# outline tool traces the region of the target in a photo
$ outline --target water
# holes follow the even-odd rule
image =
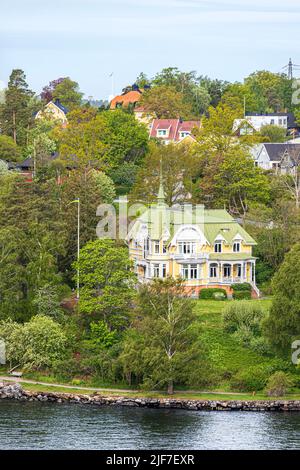
[[[147,449],[300,449],[300,412],[216,412],[173,410],[159,410],[128,408],[115,408],[68,404],[52,404],[33,402],[0,401],[0,449],[102,449],[106,450]]]

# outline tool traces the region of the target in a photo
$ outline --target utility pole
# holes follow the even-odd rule
[[[289,61],[290,62],[281,69],[283,69],[287,71],[288,77],[291,81],[294,77],[294,69],[297,70],[299,70],[300,68],[300,66],[296,64],[295,65],[290,57]]]

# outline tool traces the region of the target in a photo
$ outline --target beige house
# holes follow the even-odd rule
[[[51,101],[41,110],[36,114],[35,119],[41,119],[54,120],[62,123],[63,124],[67,124],[68,121],[66,115],[68,111],[67,110],[58,100],[54,102],[52,101]]]

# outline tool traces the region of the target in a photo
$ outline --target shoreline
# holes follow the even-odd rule
[[[100,406],[110,406],[144,408],[155,409],[177,409],[195,411],[296,411],[300,411],[300,400],[281,400],[277,399],[265,400],[206,400],[194,399],[172,398],[140,398],[121,396],[105,396],[97,392],[91,395],[83,394],[59,392],[44,392],[24,390],[20,384],[0,386],[0,400],[14,400],[24,402],[64,403],[77,404]]]

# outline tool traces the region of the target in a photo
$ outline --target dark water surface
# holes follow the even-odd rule
[[[116,408],[69,404],[52,404],[33,402],[2,401],[0,403],[0,449],[104,449],[108,450],[121,449],[287,449],[300,449],[300,412],[216,412],[172,410],[157,410],[129,408]]]

